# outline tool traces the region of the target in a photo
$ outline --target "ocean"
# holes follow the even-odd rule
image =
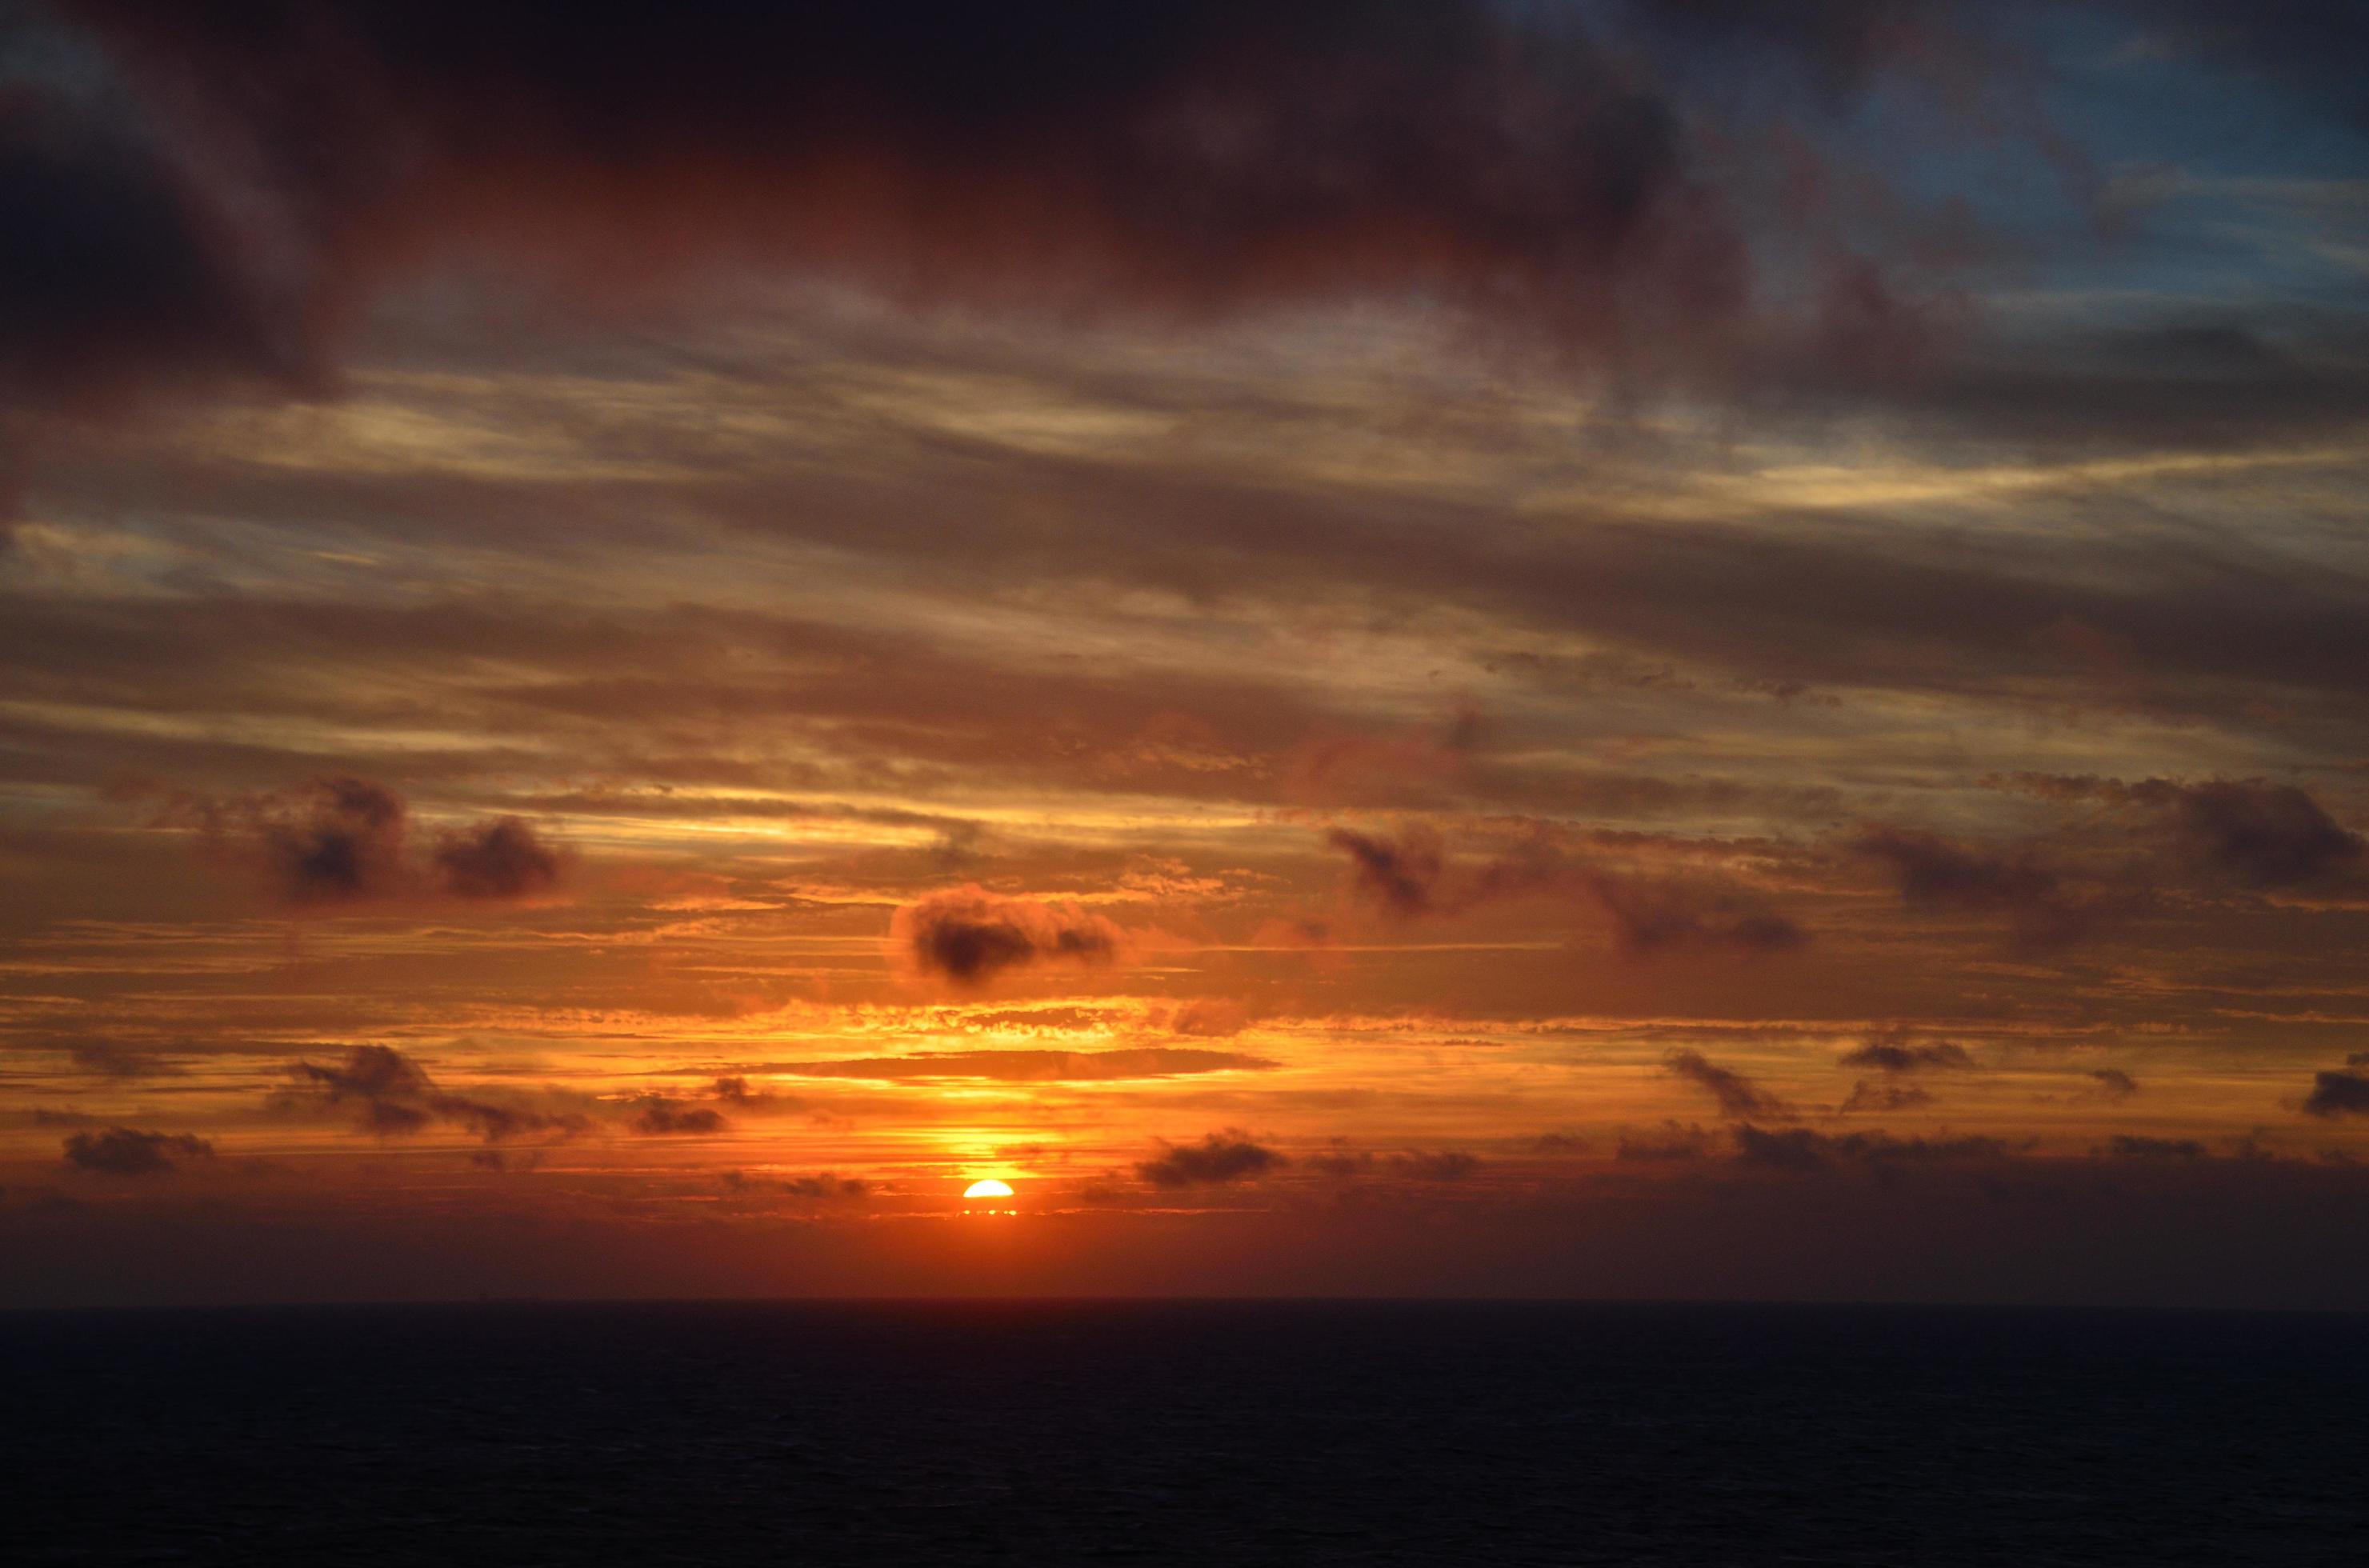
[[[2369,1317],[1916,1308],[1423,1303],[878,1303],[487,1304],[0,1314],[0,1558],[16,1564],[1082,1563],[2125,1565],[2369,1562]]]

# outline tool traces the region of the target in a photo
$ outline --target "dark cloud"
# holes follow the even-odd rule
[[[1681,1049],[1668,1053],[1664,1061],[1665,1071],[1711,1094],[1723,1116],[1739,1120],[1751,1117],[1791,1119],[1794,1113],[1780,1100],[1764,1091],[1745,1076],[1711,1062],[1696,1050]]]
[[[1434,832],[1418,825],[1392,838],[1339,829],[1328,832],[1328,842],[1351,857],[1353,891],[1396,919],[1458,913],[1503,899],[1541,895],[1584,901],[1609,921],[1619,945],[1635,954],[1676,947],[1722,948],[1749,953],[1783,951],[1803,945],[1807,935],[1792,921],[1731,889],[1674,879],[1617,873],[1574,857],[1547,832],[1537,832],[1515,853],[1468,865],[1451,864]]]
[[[1933,1097],[1929,1092],[1916,1085],[1862,1080],[1855,1082],[1851,1093],[1838,1108],[1840,1116],[1917,1109],[1929,1104]]]
[[[728,1130],[729,1123],[713,1107],[689,1104],[659,1095],[646,1095],[635,1100],[626,1124],[635,1132],[648,1135],[710,1135]]]
[[[2310,886],[2359,867],[2365,856],[2363,837],[2340,826],[2310,795],[2296,786],[2249,780],[2167,787],[2180,831],[2202,862],[2250,887],[2271,889]]]
[[[1327,841],[1350,855],[1356,890],[1392,914],[1408,917],[1432,912],[1445,865],[1436,836],[1423,830],[1413,830],[1394,840],[1337,828],[1327,832]]]
[[[72,1062],[84,1071],[109,1078],[130,1079],[165,1075],[177,1070],[170,1059],[157,1053],[112,1041],[86,1039],[74,1042],[66,1050]]]
[[[352,777],[329,777],[258,802],[254,830],[269,867],[284,897],[293,904],[349,902],[390,894],[400,887],[406,812],[401,798],[381,785]]]
[[[171,1173],[184,1160],[210,1158],[215,1153],[212,1142],[193,1135],[175,1135],[116,1127],[101,1131],[71,1134],[64,1141],[63,1158],[67,1164],[78,1170],[109,1175],[127,1176],[158,1175]]]
[[[1162,1143],[1162,1154],[1134,1165],[1138,1176],[1153,1186],[1169,1189],[1226,1185],[1262,1178],[1289,1162],[1280,1152],[1253,1141],[1246,1132],[1232,1128],[1210,1133],[1196,1143]]]
[[[1461,1150],[1410,1151],[1379,1154],[1337,1144],[1330,1152],[1307,1157],[1299,1162],[1318,1173],[1344,1180],[1379,1173],[1416,1182],[1447,1183],[1462,1181],[1482,1170],[1483,1162],[1477,1157]]]
[[[531,824],[517,817],[499,817],[444,836],[433,857],[441,886],[450,894],[470,899],[504,900],[526,898],[549,889],[557,882],[562,866],[558,854],[543,842]]]
[[[928,896],[896,911],[891,923],[891,940],[921,973],[942,976],[961,985],[981,985],[1006,972],[1042,963],[1062,962],[1088,966],[1112,964],[1127,947],[1125,933],[1111,921],[1071,905],[996,895],[972,884]]]
[[[1860,835],[1855,849],[1884,864],[1896,877],[1901,899],[1910,910],[2007,915],[2020,942],[2037,948],[2062,945],[2089,933],[2097,912],[2030,850],[1974,848],[1929,832],[1884,826]]]
[[[226,8],[78,0],[62,6],[87,30],[40,29],[63,60],[0,143],[0,211],[13,233],[42,235],[0,269],[0,348],[36,386],[97,373],[210,372],[305,383],[337,326],[404,276],[449,255],[496,255],[607,301],[645,292],[711,259],[753,258],[926,300],[1201,315],[1310,296],[1415,295],[1519,326],[1571,353],[1682,368],[1764,341],[1745,191],[1780,188],[1806,155],[1714,129],[1740,100],[1721,79],[1750,77],[1755,113],[1818,114],[1888,59],[1918,59],[1943,46],[1905,9],[1873,22],[1823,6],[1811,25],[1698,0],[1655,0],[1585,12],[1450,0],[1417,7],[1350,1],[1148,0],[1115,9],[1040,0],[986,6],[940,0],[884,9],[697,1],[664,7],[528,0],[490,9],[449,0],[296,0]],[[1814,352],[1844,326],[1909,311],[1821,203],[1794,203],[1765,237],[1814,276],[1797,333]]]
[[[589,1125],[578,1116],[552,1114],[440,1091],[422,1067],[395,1047],[367,1044],[351,1048],[341,1066],[324,1066],[302,1059],[289,1070],[297,1089],[275,1098],[274,1104],[282,1110],[303,1110],[313,1105],[351,1107],[358,1129],[382,1138],[417,1135],[439,1121],[460,1127],[490,1143],[534,1134],[571,1136]]]
[[[1947,1041],[1916,1045],[1877,1041],[1865,1044],[1837,1059],[1837,1065],[1848,1069],[1877,1070],[1888,1074],[1902,1074],[1931,1070],[1943,1071],[1967,1071],[1974,1070],[1974,1062],[1961,1046]]]
[[[2329,1119],[2344,1116],[2369,1116],[2369,1073],[2353,1070],[2325,1070],[2315,1073],[2313,1086],[2302,1105],[2305,1114]]]
[[[2031,793],[2066,802],[2100,802],[2111,809],[2135,814],[2146,830],[2139,859],[2157,878],[2196,885],[2230,885],[2255,891],[2335,887],[2356,876],[2369,859],[2369,842],[2337,821],[2318,800],[2299,786],[2256,779],[2191,782],[2156,778],[2132,783],[2108,777],[2022,774],[2008,782]]]
[[[766,1071],[802,1077],[865,1079],[887,1082],[974,1079],[1014,1082],[1096,1082],[1175,1077],[1214,1072],[1269,1070],[1279,1065],[1270,1059],[1242,1053],[1202,1048],[1151,1047],[1085,1052],[1020,1049],[922,1052],[900,1056],[768,1063]]]

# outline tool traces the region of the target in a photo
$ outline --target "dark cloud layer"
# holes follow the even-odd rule
[[[1713,77],[1751,72],[1763,114],[1791,76],[1812,84],[1790,110],[1808,114],[1855,88],[1883,59],[1910,57],[1924,17],[1824,5],[1802,20],[1689,0],[1645,0],[1597,11],[1520,8],[1468,0],[1159,0],[1116,7],[1026,0],[1001,5],[763,6],[716,0],[661,7],[526,0],[497,8],[455,0],[280,0],[233,8],[81,0],[59,7],[88,29],[37,26],[47,47],[74,55],[80,91],[58,86],[34,102],[38,119],[0,140],[0,213],[48,239],[0,274],[5,348],[30,372],[146,358],[162,367],[297,380],[326,359],[324,339],[392,274],[456,248],[504,251],[602,295],[630,292],[716,254],[843,272],[921,296],[1178,311],[1228,309],[1313,293],[1415,292],[1512,321],[1570,349],[1619,358],[1702,352],[1752,337],[1755,262],[1746,190],[1775,184],[1775,155],[1731,138],[1706,158],[1697,134],[1740,101]],[[1812,342],[1894,330],[1909,311],[1837,229],[1814,247]],[[1794,223],[1831,226],[1822,208],[1797,205]],[[1770,177],[1735,178],[1735,166],[1767,157]]]
[[[2369,1073],[2349,1070],[2322,1070],[2315,1074],[2312,1088],[2302,1104],[2306,1114],[2328,1119],[2347,1116],[2369,1116]]]
[[[1137,1176],[1157,1188],[1171,1189],[1221,1185],[1258,1179],[1289,1163],[1279,1151],[1256,1142],[1245,1132],[1230,1128],[1208,1134],[1196,1143],[1163,1143],[1161,1155],[1135,1164]]]
[[[1393,837],[1343,829],[1330,830],[1326,841],[1350,857],[1352,891],[1394,920],[1459,913],[1503,900],[1540,897],[1582,902],[1608,921],[1621,948],[1640,954],[1676,948],[1721,949],[1749,954],[1780,952],[1802,946],[1808,937],[1793,921],[1734,887],[1693,880],[1617,872],[1572,853],[1542,830],[1514,853],[1467,865],[1450,861],[1435,832],[1418,824]]]
[[[517,817],[500,817],[445,836],[435,853],[435,864],[442,887],[454,896],[471,899],[505,900],[526,898],[547,890],[556,883],[561,870],[559,856],[544,845],[532,826]]]
[[[169,1173],[186,1160],[210,1158],[215,1151],[210,1140],[191,1135],[176,1135],[117,1127],[101,1131],[74,1133],[64,1139],[63,1158],[68,1165],[82,1171],[114,1176],[147,1176]]]
[[[922,974],[939,976],[965,986],[984,984],[1001,974],[1045,962],[1091,966],[1113,963],[1126,947],[1125,934],[1114,922],[1072,905],[1000,896],[972,884],[932,895],[898,910],[892,920],[891,941]]]
[[[1665,1071],[1711,1094],[1723,1116],[1739,1120],[1751,1117],[1790,1119],[1793,1114],[1787,1104],[1742,1074],[1711,1062],[1700,1053],[1690,1048],[1670,1052],[1664,1061]]]
[[[579,1116],[551,1113],[440,1091],[422,1067],[393,1047],[367,1043],[350,1049],[342,1064],[328,1067],[302,1059],[289,1070],[296,1087],[272,1102],[280,1110],[300,1112],[315,1105],[351,1109],[357,1129],[383,1138],[414,1136],[439,1121],[459,1127],[489,1143],[536,1134],[564,1138],[584,1130],[588,1123]]]

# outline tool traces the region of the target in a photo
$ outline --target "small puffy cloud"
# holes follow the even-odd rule
[[[116,1176],[145,1176],[169,1173],[186,1160],[211,1158],[215,1150],[210,1141],[192,1135],[173,1135],[114,1126],[102,1131],[74,1133],[65,1139],[62,1150],[64,1162],[79,1171]]]
[[[326,777],[255,802],[256,841],[284,899],[298,905],[358,901],[395,892],[400,887],[406,812],[403,800],[383,785],[350,776]]]
[[[710,1135],[728,1130],[729,1123],[713,1107],[690,1104],[660,1095],[647,1095],[635,1100],[626,1124],[635,1133],[655,1136],[676,1135]]]
[[[1225,1038],[1238,1034],[1251,1023],[1250,1010],[1241,1001],[1222,997],[1196,998],[1178,1006],[1166,1021],[1166,1027],[1174,1034],[1203,1038]]]
[[[1767,1093],[1746,1076],[1713,1063],[1693,1049],[1674,1050],[1665,1059],[1665,1071],[1712,1095],[1722,1115],[1738,1120],[1746,1118],[1791,1119],[1794,1113],[1783,1101]]]
[[[1136,1163],[1136,1174],[1153,1186],[1168,1189],[1219,1185],[1259,1179],[1289,1163],[1287,1158],[1278,1151],[1253,1141],[1246,1132],[1230,1128],[1208,1134],[1196,1143],[1169,1143],[1162,1139],[1162,1152],[1156,1158]]]
[[[556,884],[562,868],[559,855],[541,841],[534,829],[521,818],[505,815],[443,836],[433,860],[440,887],[453,896],[468,899],[493,901],[521,899],[547,890]]]
[[[1925,1071],[1963,1071],[1974,1070],[1975,1064],[1963,1047],[1949,1042],[1912,1045],[1871,1041],[1838,1058],[1839,1067],[1899,1075]]]
[[[2369,1116],[2369,1073],[2349,1070],[2318,1071],[2315,1074],[2313,1087],[2301,1107],[2306,1114],[2327,1119],[2346,1116]]]
[[[1071,905],[996,895],[974,884],[930,895],[898,910],[892,920],[891,941],[921,973],[944,977],[960,985],[980,986],[1009,971],[1046,963],[1104,965],[1115,962],[1126,947],[1125,933],[1111,921]]]
[[[854,1201],[869,1197],[872,1189],[870,1183],[859,1178],[842,1178],[829,1172],[789,1178],[781,1183],[782,1190],[794,1197],[817,1202]]]

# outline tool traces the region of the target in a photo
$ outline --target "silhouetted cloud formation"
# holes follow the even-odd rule
[[[324,778],[258,803],[257,832],[269,864],[285,898],[295,904],[354,901],[394,892],[399,886],[406,814],[403,800],[380,784],[348,776]]]
[[[459,898],[491,900],[517,899],[547,890],[556,883],[561,870],[558,855],[544,843],[529,823],[516,817],[499,817],[446,836],[435,852],[435,864],[442,887]]]
[[[1878,1041],[1866,1043],[1837,1059],[1841,1067],[1898,1074],[1932,1070],[1946,1071],[1972,1071],[1975,1063],[1961,1046],[1947,1041],[1916,1045]]]
[[[1549,836],[1538,836],[1516,853],[1461,866],[1449,862],[1436,833],[1417,824],[1392,837],[1342,829],[1329,830],[1326,841],[1350,856],[1353,891],[1396,920],[1459,913],[1504,899],[1540,895],[1583,901],[1608,920],[1619,946],[1635,954],[1675,947],[1724,948],[1746,953],[1780,951],[1801,946],[1808,938],[1794,922],[1732,889],[1670,878],[1617,873],[1572,856]]]
[[[1226,1185],[1260,1178],[1289,1163],[1284,1154],[1253,1141],[1246,1132],[1230,1128],[1208,1134],[1194,1143],[1163,1143],[1162,1155],[1135,1164],[1136,1174],[1153,1186],[1169,1189]]]
[[[63,1140],[63,1162],[77,1170],[115,1176],[157,1175],[171,1173],[183,1161],[212,1157],[215,1149],[209,1140],[191,1135],[174,1135],[115,1126],[99,1132],[76,1132]]]
[[[418,1135],[438,1120],[460,1127],[490,1143],[533,1134],[573,1135],[589,1125],[579,1116],[556,1114],[440,1091],[422,1067],[395,1047],[367,1043],[350,1049],[342,1064],[329,1067],[301,1059],[289,1070],[297,1090],[275,1098],[274,1104],[283,1110],[300,1110],[310,1104],[353,1107],[358,1129],[383,1138]]]
[[[1664,1059],[1665,1071],[1704,1091],[1714,1098],[1722,1115],[1736,1119],[1757,1117],[1790,1120],[1794,1114],[1781,1100],[1767,1093],[1744,1075],[1713,1063],[1693,1048],[1674,1050]]]
[[[402,796],[383,784],[349,775],[332,775],[289,787],[222,800],[184,794],[170,797],[161,819],[168,825],[196,828],[218,843],[259,861],[273,889],[283,901],[298,908],[345,905],[431,894],[484,901],[518,899],[548,890],[559,878],[562,862],[522,818],[502,816],[443,832],[424,866],[406,853],[410,810]]]
[[[2333,1118],[2345,1116],[2369,1116],[2369,1073],[2354,1070],[2322,1070],[2314,1074],[2313,1086],[2301,1107],[2306,1114],[2322,1118]]]
[[[1925,13],[1820,6],[1810,22],[1669,0],[1581,12],[1448,0],[1415,7],[1339,0],[1140,0],[1125,7],[947,0],[883,8],[691,1],[663,7],[527,0],[487,9],[450,0],[299,0],[231,8],[71,0],[60,9],[89,29],[15,24],[77,65],[28,96],[0,145],[0,217],[45,239],[0,269],[0,358],[31,391],[205,373],[307,385],[329,358],[328,332],[409,269],[457,250],[497,255],[610,297],[721,256],[852,277],[921,299],[1207,313],[1314,295],[1418,294],[1541,335],[1566,352],[1680,366],[1762,345],[1769,324],[1743,197],[1802,174],[1806,154],[1717,133],[1734,97],[1713,79],[1725,45],[1748,44],[1763,103],[1802,77],[1796,112],[1814,116],[1856,89],[1878,62],[1934,52]],[[1868,355],[1915,333],[1916,309],[1848,239],[1827,200],[1792,202],[1802,352]],[[1986,56],[1959,51],[1959,96]]]
[[[1912,910],[2008,915],[2019,941],[2032,946],[2059,946],[2089,933],[2095,914],[2066,886],[2059,874],[2025,849],[1997,850],[1967,846],[1929,832],[1884,826],[1861,834],[1855,848],[1885,864],[1895,875],[1902,901]]]
[[[974,884],[930,895],[898,910],[892,919],[891,938],[921,973],[942,976],[962,985],[981,985],[1003,973],[1042,963],[1068,963],[1089,966],[1113,963],[1125,948],[1125,933],[1111,921],[1071,905],[996,895]]]
[[[709,1135],[728,1130],[729,1122],[713,1107],[690,1104],[660,1095],[648,1095],[635,1099],[627,1125],[635,1132],[648,1135]]]

